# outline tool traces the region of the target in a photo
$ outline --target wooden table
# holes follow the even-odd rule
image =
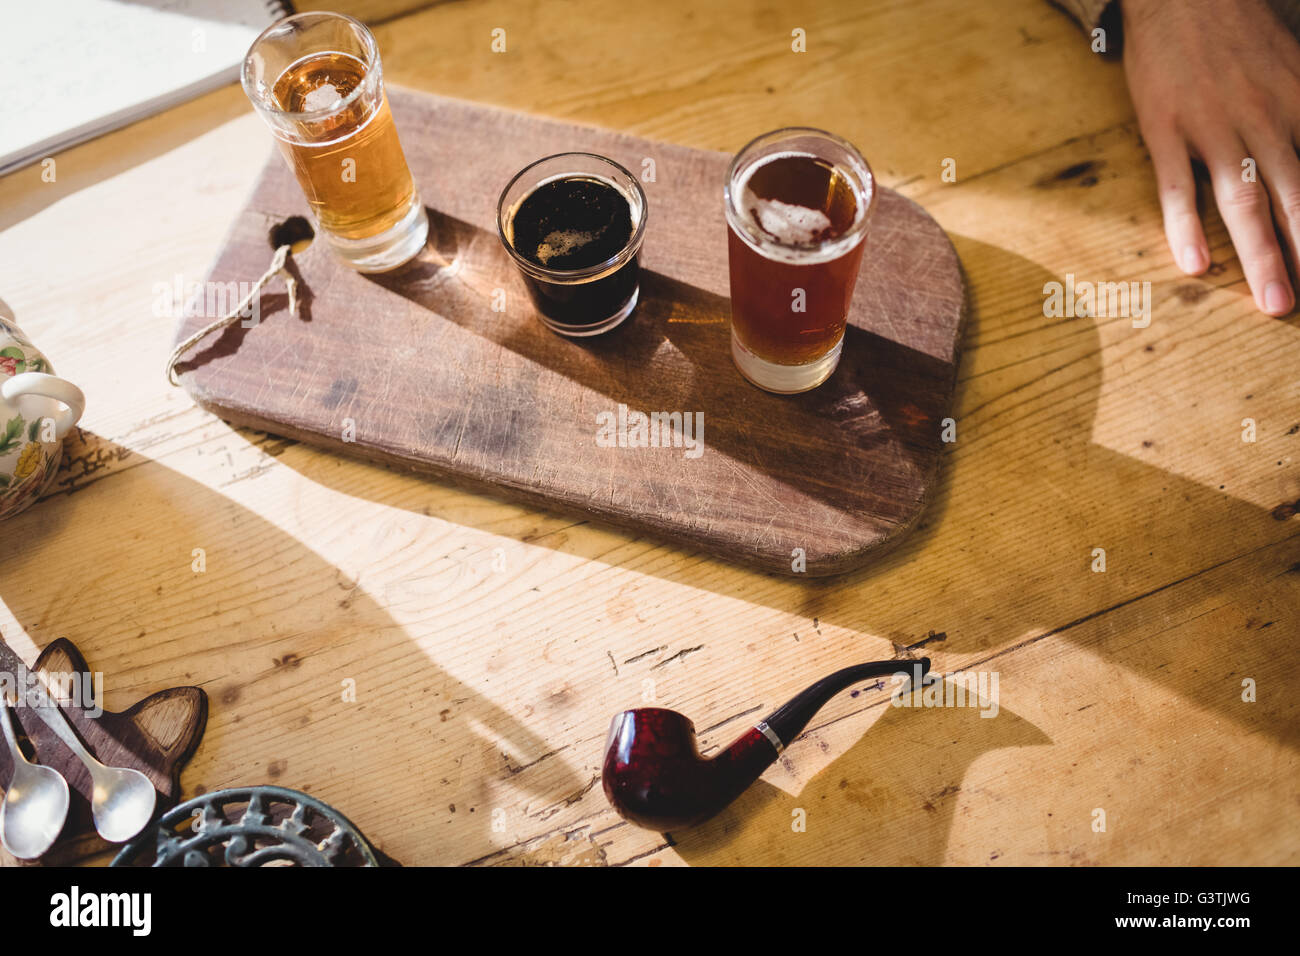
[[[519,4],[473,0],[409,12],[369,3],[390,82],[701,147],[734,150],[760,130],[797,123],[828,127],[858,143],[883,181],[923,204],[951,234],[968,273],[972,313],[958,391],[957,434],[925,525],[891,556],[860,574],[812,582],[763,576],[609,529],[451,489],[229,426],[199,410],[162,375],[175,321],[153,311],[155,283],[200,280],[271,144],[236,85],[57,156],[57,182],[42,183],[38,165],[0,179],[0,293],[61,373],[86,389],[88,410],[49,498],[0,530],[0,631],[29,660],[56,636],[72,637],[106,678],[111,709],[165,686],[195,682],[212,697],[207,735],[182,780],[186,795],[263,781],[303,789],[339,807],[387,852],[409,864],[574,864],[1207,864],[1300,862],[1297,780],[1300,589],[1300,391],[1295,368],[1300,322],[1256,313],[1220,219],[1207,222],[1215,266],[1203,280],[1181,276],[1165,248],[1152,178],[1118,64],[1095,56],[1075,24],[1041,0],[810,2],[794,13],[751,3]],[[841,664],[911,652],[921,641],[939,671],[997,671],[1001,710],[891,708],[888,689],[838,698],[739,804],[709,825],[667,838],[621,823],[601,794],[599,761],[610,715],[651,699],[693,717],[705,746],[724,746],[762,712]],[[1043,285],[1070,275],[1090,281],[1150,281],[1152,324],[1137,330],[1127,318],[1045,317]],[[489,51],[494,27],[506,29],[507,53]],[[790,51],[792,29],[806,30],[807,53]],[[956,160],[956,183],[940,179],[945,158]]]

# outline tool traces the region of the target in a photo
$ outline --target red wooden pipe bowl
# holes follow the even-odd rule
[[[609,802],[622,817],[639,826],[663,832],[694,826],[719,812],[747,788],[778,755],[774,747],[758,730],[753,728],[714,759],[705,759],[698,751],[693,723],[678,712],[659,708],[640,708],[616,714],[610,729],[602,771],[603,788]]]

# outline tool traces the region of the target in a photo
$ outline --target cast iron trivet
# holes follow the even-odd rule
[[[273,785],[218,790],[177,805],[128,845],[113,859],[112,866],[220,867],[295,866],[373,867],[398,864],[374,849],[359,830],[335,809],[304,793]]]

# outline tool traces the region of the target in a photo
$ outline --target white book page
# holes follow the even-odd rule
[[[3,53],[6,62],[6,82],[0,90],[0,174],[36,161],[72,144],[126,124],[237,79],[244,55],[257,35],[283,12],[270,10],[264,0],[23,0],[5,3]]]

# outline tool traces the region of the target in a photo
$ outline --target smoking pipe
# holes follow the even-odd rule
[[[642,708],[623,711],[613,718],[607,742],[602,777],[604,791],[611,805],[623,818],[639,826],[663,832],[691,827],[717,814],[749,787],[834,695],[861,681],[903,672],[918,686],[930,667],[929,658],[872,662],[845,668],[818,681],[763,719],[718,755],[707,759],[699,753],[693,723],[679,712],[660,708]]]

